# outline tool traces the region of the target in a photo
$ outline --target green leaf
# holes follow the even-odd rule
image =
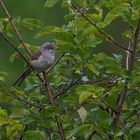
[[[17,59],[19,57],[19,53],[16,52],[12,54],[9,59],[9,60],[12,64],[16,58]]]
[[[47,0],[45,4],[44,3],[44,7],[52,7],[60,1],[61,0]]]
[[[8,77],[8,74],[6,72],[2,71],[0,71],[0,81],[4,82],[6,77]]]
[[[6,110],[0,108],[0,118],[7,118],[8,116],[8,114]]]
[[[63,113],[63,109],[59,107],[49,107],[45,108],[41,113],[43,116],[51,116],[49,117],[54,116],[55,116],[59,114],[62,114]]]
[[[6,129],[7,129],[7,134],[10,139],[11,140],[13,140],[15,136],[16,137],[17,136],[19,132],[23,129],[23,127],[18,120],[9,120],[9,123]]]
[[[88,123],[80,125],[80,128],[77,134],[80,138],[80,140],[85,139],[83,140],[87,140],[92,132],[94,131],[94,127],[92,123],[86,124]]]
[[[80,94],[79,101],[80,104],[84,103],[88,98],[92,96],[92,93],[90,92],[84,91],[80,91],[83,93]]]
[[[114,54],[112,55],[116,58],[119,63],[121,63],[123,58],[121,54]]]
[[[140,138],[140,130],[138,130],[132,134],[133,140],[139,140]]]
[[[102,43],[102,40],[99,38],[92,37],[94,38],[90,39],[92,38],[83,39],[82,42],[81,40],[79,45],[89,47],[97,47],[97,45]]]
[[[58,27],[52,26],[48,26],[44,27],[39,33],[37,33],[35,37],[38,38],[42,37],[43,36],[51,35],[51,34],[64,32],[64,30]]]
[[[35,28],[42,28],[44,24],[43,22],[37,19],[29,18],[24,18],[21,22],[21,26],[28,28],[31,30],[33,30]]]
[[[1,18],[0,20],[0,31],[1,33],[4,27],[3,24],[3,20]]]
[[[26,131],[24,134],[24,136],[25,140],[47,140],[44,132],[42,131],[37,131],[39,130],[34,131],[28,130],[30,131]]]
[[[88,114],[86,109],[84,107],[80,107],[77,111],[83,123],[86,121],[87,115]]]
[[[106,16],[104,20],[100,25],[101,28],[105,28],[106,26],[110,25],[112,21],[116,19],[118,16],[116,13],[117,12],[109,12]]]
[[[75,0],[73,1],[82,7],[86,8],[87,7],[87,3],[86,0]]]

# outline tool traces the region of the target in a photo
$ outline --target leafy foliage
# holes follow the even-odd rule
[[[7,72],[0,71],[0,101],[1,105],[0,114],[0,139],[8,139],[10,140],[18,138],[22,136],[26,140],[58,140],[62,139],[59,134],[55,116],[59,116],[63,127],[66,139],[75,140],[104,140],[108,139],[113,140],[125,139],[134,140],[138,140],[140,136],[140,126],[139,121],[140,111],[140,77],[139,51],[140,44],[139,40],[140,8],[140,0],[46,0],[44,7],[52,7],[59,3],[64,8],[69,11],[65,17],[66,23],[61,27],[57,27],[54,25],[47,25],[38,19],[30,18],[13,18],[13,21],[18,28],[25,30],[26,28],[35,32],[34,38],[50,37],[57,47],[57,59],[63,53],[65,53],[64,57],[60,60],[48,74],[48,79],[51,93],[56,102],[56,106],[51,106],[49,96],[43,84],[32,74],[25,80],[21,87],[9,87],[6,83],[8,76]],[[121,42],[115,40],[112,36],[105,32],[108,28],[111,28],[110,33],[113,29],[112,26],[114,21],[119,21],[126,24],[127,29],[120,33],[121,37],[127,42],[128,46],[122,47]],[[7,18],[0,18],[0,33],[4,34],[5,36],[15,38],[13,35],[13,28]],[[10,62],[14,62],[17,58],[22,57],[15,51],[10,57]],[[122,50],[115,52],[112,48],[112,43]],[[37,47],[31,44],[25,44],[33,50],[36,50]],[[20,44],[17,48],[23,52],[24,52],[24,47]],[[104,51],[108,45],[110,52]],[[25,53],[23,53],[25,58],[29,59]]]

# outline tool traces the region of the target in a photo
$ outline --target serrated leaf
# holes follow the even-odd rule
[[[44,3],[44,7],[52,7],[57,4],[60,0],[47,0],[45,4]]]

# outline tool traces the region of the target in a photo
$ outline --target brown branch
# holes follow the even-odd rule
[[[138,42],[138,38],[140,31],[140,19],[138,19],[138,23],[136,28],[134,32],[134,35],[133,40],[130,41],[129,44],[128,48],[132,50],[134,50],[130,53],[127,52],[126,61],[126,69],[130,71],[130,72],[132,71],[135,60],[135,58],[136,49]],[[113,124],[112,122],[113,132],[115,133],[119,119],[120,119],[121,112],[123,108],[123,105],[125,100],[126,94],[127,96],[128,86],[127,79],[126,79],[122,90],[119,95],[117,101],[117,112],[115,112],[114,117]],[[111,137],[111,140],[113,140],[113,134]]]
[[[43,72],[45,84],[45,87],[49,96],[51,105],[52,107],[56,107],[55,99],[53,97],[53,95],[52,95],[50,90],[48,81],[47,76],[45,72]],[[55,117],[57,124],[58,128],[61,138],[61,140],[66,140],[63,127],[59,116],[57,114]]]
[[[133,51],[133,53],[131,53],[131,60],[130,58],[131,64],[129,69],[132,70],[133,66],[135,61],[136,49],[138,43],[138,39],[140,30],[140,19],[139,17],[137,26],[134,32],[134,36],[132,44],[130,45],[130,49],[134,50]]]
[[[48,74],[59,62],[65,55],[65,53],[63,53],[54,63],[47,71],[46,74]]]
[[[9,96],[13,98],[23,102],[31,106],[33,106],[37,108],[42,109],[44,108],[44,106],[37,104],[33,103],[30,101],[23,99],[22,98],[18,96],[4,91],[0,91],[0,93],[5,94],[3,95]]]
[[[30,56],[31,56],[31,52],[30,51],[26,45],[23,39],[19,33],[18,29],[17,29],[13,20],[8,11],[6,7],[2,1],[3,0],[0,0],[0,4],[1,4],[7,17],[13,28],[19,39],[19,40],[29,55]]]
[[[56,93],[56,95],[54,95],[54,98],[57,98],[62,95],[66,93],[65,92],[69,90],[71,88],[76,85],[87,84],[92,84],[99,83],[105,80],[106,79],[100,79],[88,81],[85,82],[81,81],[79,79],[75,81],[70,83],[71,84],[66,84],[68,85],[64,88],[62,89],[64,90],[61,90]]]
[[[86,20],[98,30],[102,35],[114,44],[118,46],[124,50],[131,52],[133,51],[130,49],[128,49],[122,45],[118,42],[113,39],[102,30],[95,24],[97,23],[95,23],[88,18],[86,14],[85,16],[85,12],[84,14],[78,7],[73,4],[71,5],[80,13],[82,17]]]
[[[32,66],[29,62],[23,55],[15,46],[8,38],[1,33],[0,34],[5,41],[17,52],[26,63],[29,67],[40,80],[41,82],[45,82],[43,80],[38,73],[36,73]]]

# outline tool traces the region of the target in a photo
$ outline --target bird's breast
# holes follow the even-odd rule
[[[53,64],[55,57],[51,55],[51,56],[42,55],[38,58],[40,59],[34,60],[32,60],[31,63],[34,69],[38,72],[46,71],[49,67]]]

